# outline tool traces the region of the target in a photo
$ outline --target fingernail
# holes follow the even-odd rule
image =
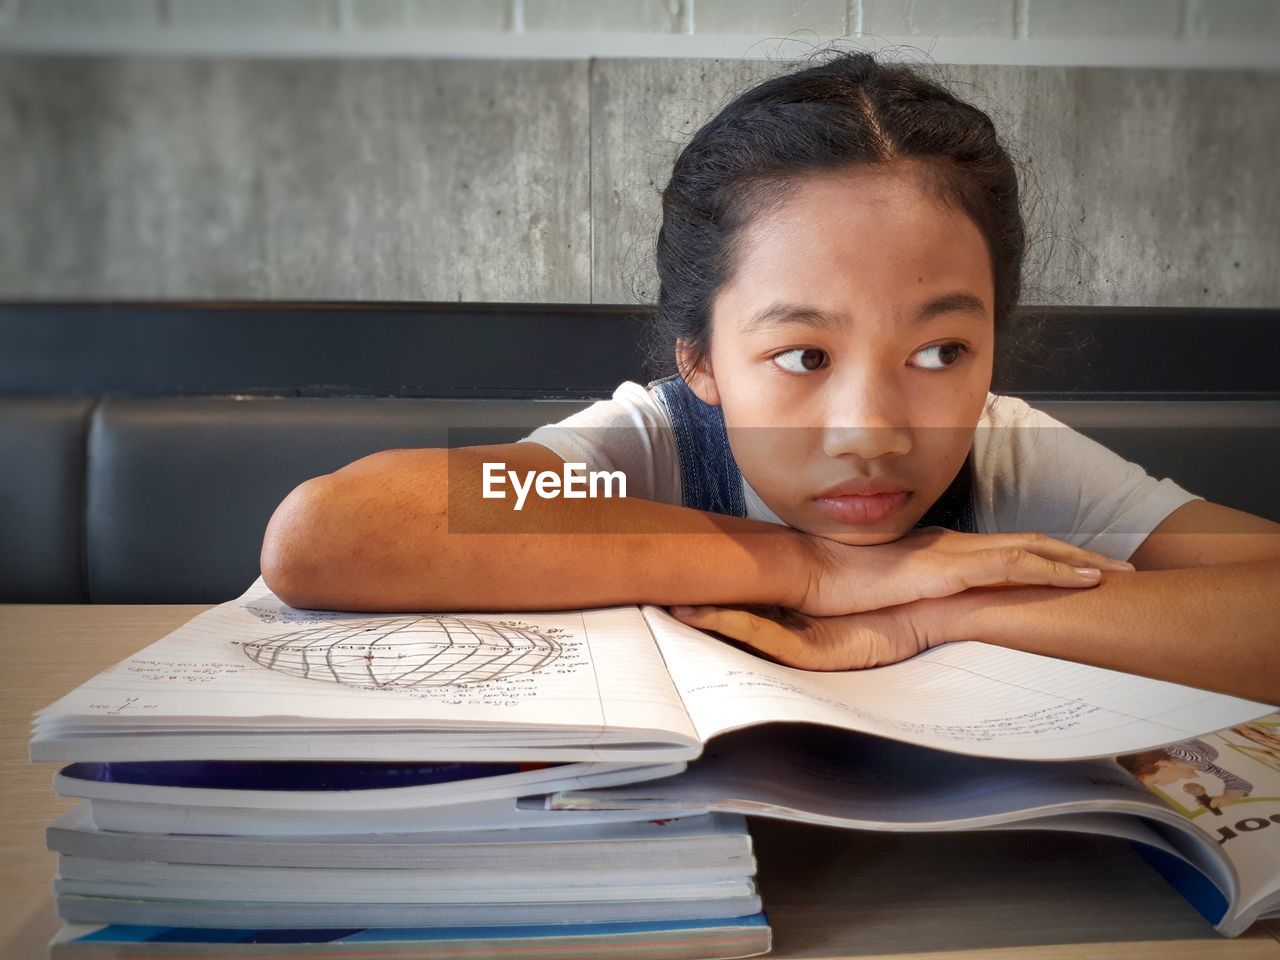
[[[1096,568],[1074,568],[1079,575],[1092,579],[1099,578],[1101,574],[1100,570]]]
[[[669,608],[672,614],[678,616],[687,616],[692,614],[695,608],[693,606],[685,605],[674,605]]]

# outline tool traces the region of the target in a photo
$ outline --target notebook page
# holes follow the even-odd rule
[[[1016,759],[1077,759],[1108,756],[1167,744],[1268,714],[1274,707],[1188,687],[970,641],[946,644],[899,663],[870,670],[822,673],[781,666],[730,645],[677,620],[659,606],[645,605],[642,609],[702,742],[724,731],[771,721],[799,721],[826,724],[953,752]]]
[[[38,714],[38,724],[53,719],[91,722],[110,729],[348,729],[354,725],[405,728],[547,725],[592,731],[608,727],[668,730],[691,739],[693,730],[637,607],[544,612],[377,614],[300,610],[285,606],[259,579],[239,598],[213,608],[78,688]]]

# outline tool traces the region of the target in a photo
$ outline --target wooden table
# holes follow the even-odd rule
[[[1280,923],[1261,923],[1236,941],[1220,937],[1123,843],[1107,839],[1033,832],[917,836],[850,832],[757,820],[752,823],[759,858],[762,895],[775,932],[775,957],[931,958],[1027,960],[1258,958],[1280,959]],[[202,605],[116,606],[0,605],[0,648],[3,652],[3,750],[0,760],[3,821],[0,825],[0,861],[6,882],[0,902],[0,957],[11,960],[45,957],[45,944],[56,928],[50,888],[56,857],[44,850],[43,826],[73,804],[52,795],[52,765],[33,766],[25,757],[31,713],[208,607]]]

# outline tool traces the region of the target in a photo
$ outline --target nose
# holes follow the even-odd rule
[[[892,385],[863,378],[846,388],[833,391],[822,435],[823,450],[829,457],[868,460],[908,453],[912,447],[912,433],[907,423],[906,406]]]

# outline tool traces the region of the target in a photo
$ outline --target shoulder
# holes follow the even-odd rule
[[[1058,436],[1042,433],[1048,430],[1069,428],[1042,411],[1035,409],[1018,397],[989,393],[975,432],[973,446],[974,479],[977,486],[994,505],[1001,506],[1020,501],[1033,494],[1032,483],[1037,480],[1034,469],[1060,452]]]
[[[1171,479],[1151,477],[1144,468],[1017,397],[990,394],[974,438],[975,506],[983,532],[1035,530],[1125,560],[1168,514],[1196,497]]]
[[[1055,419],[1047,413],[1032,406],[1020,398],[1014,396],[988,393],[986,403],[979,422],[979,427],[985,427],[989,430],[1000,429],[1008,429],[1031,426],[1046,426],[1067,427],[1063,423]]]
[[[679,468],[673,433],[668,415],[652,390],[637,382],[625,381],[615,388],[610,398],[601,400],[556,422],[539,427],[522,438],[520,442],[535,442],[548,447],[567,461],[586,463],[591,470],[620,470],[626,474],[629,496],[679,503]]]
[[[616,387],[609,398],[597,400],[586,407],[552,423],[539,427],[521,440],[539,440],[541,436],[549,436],[553,428],[601,433],[605,437],[602,431],[640,429],[655,433],[670,431],[670,422],[664,408],[652,391],[641,384],[631,381],[626,381]]]
[[[651,389],[634,381],[625,381],[614,389],[610,398],[596,401],[587,407],[557,422],[556,426],[591,427],[595,428],[622,427],[670,428],[669,420],[662,405]]]
[[[1165,747],[1167,753],[1174,758],[1195,761],[1205,762],[1217,759],[1219,755],[1217,750],[1208,743],[1198,738],[1194,738]]]

